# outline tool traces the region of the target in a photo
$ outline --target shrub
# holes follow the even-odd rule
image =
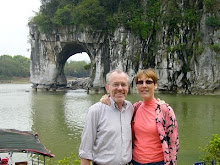
[[[211,48],[209,49],[211,49],[217,53],[220,53],[220,44],[216,44],[208,46]]]
[[[220,28],[220,21],[217,17],[211,16],[212,17],[208,17],[205,22],[206,24],[207,25],[213,28],[217,28],[216,29]]]
[[[213,161],[214,161],[216,165],[220,165],[220,136],[217,134],[213,134],[208,144],[203,148],[201,148],[201,150],[203,153],[203,155],[201,157],[202,161],[203,161],[208,164],[209,163]]]
[[[214,12],[218,5],[217,6],[217,1],[215,0],[204,0],[204,2],[203,2],[206,8],[207,12],[211,12],[210,13]]]
[[[61,9],[57,9],[57,10],[54,17],[52,19],[53,23],[59,26],[62,26],[71,24],[71,12],[72,6],[70,5],[66,5],[65,7]]]
[[[78,157],[72,153],[71,152],[71,156],[70,157],[66,157],[63,159],[58,161],[58,165],[80,165],[80,161]]]
[[[36,14],[38,15],[36,16],[32,19],[32,22],[36,24],[40,27],[40,31],[46,33],[48,33],[52,31],[53,27],[53,25],[51,20],[48,15],[45,14],[40,12],[41,13]]]

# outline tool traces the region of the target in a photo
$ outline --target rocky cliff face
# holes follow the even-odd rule
[[[158,51],[155,55],[155,67],[157,71],[158,75],[160,79],[159,84],[161,90],[168,90],[175,91],[179,93],[184,93],[201,94],[217,92],[220,87],[220,52],[212,50],[210,45],[219,45],[220,31],[209,28],[205,25],[205,19],[207,15],[203,15],[202,19],[197,27],[202,35],[198,45],[194,44],[195,36],[198,31],[194,31],[188,26],[179,29],[179,40],[175,40],[175,36],[169,36],[166,32],[166,27],[163,31],[157,38],[160,44]],[[185,45],[180,50],[172,51],[168,53],[166,51],[168,47],[174,48],[178,45]],[[191,51],[186,47],[194,47],[198,48]],[[193,37],[189,40],[185,39],[190,37],[189,36]],[[167,39],[171,39],[168,44]],[[197,54],[196,51],[201,51]]]
[[[204,24],[207,14],[203,14],[199,24],[195,26],[183,25],[176,27],[177,32],[173,33],[165,23],[163,28],[155,32],[148,38],[144,40],[137,36],[127,29],[121,27],[117,29],[111,34],[107,34],[101,31],[97,32],[92,32],[87,30],[81,31],[74,27],[67,27],[54,30],[50,35],[41,33],[36,25],[30,24],[31,50],[31,81],[37,89],[55,90],[60,86],[66,86],[67,84],[63,69],[66,61],[70,56],[80,52],[87,52],[90,57],[92,65],[91,72],[91,78],[89,88],[91,92],[104,92],[105,78],[106,73],[113,69],[118,68],[122,69],[127,72],[130,77],[131,83],[131,92],[135,92],[135,85],[133,80],[139,69],[151,67],[156,69],[159,79],[159,91],[167,91],[171,92],[199,94],[214,93],[220,89],[220,55],[219,50],[212,49],[211,44],[220,47],[220,30],[211,28]],[[199,41],[194,42],[198,37],[199,32]]]

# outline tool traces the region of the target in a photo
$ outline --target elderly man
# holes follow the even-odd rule
[[[81,165],[89,165],[91,160],[94,164],[101,165],[124,165],[128,164],[131,160],[132,156],[132,142],[131,125],[131,121],[133,114],[133,107],[130,102],[125,100],[129,87],[129,79],[128,75],[124,72],[120,70],[113,70],[106,75],[106,90],[110,96],[111,106],[99,102],[91,106],[86,116],[86,121],[84,129],[82,135],[81,144],[79,150],[79,155],[81,159]]]

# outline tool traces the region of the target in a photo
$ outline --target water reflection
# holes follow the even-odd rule
[[[202,96],[180,95],[158,95],[160,98],[165,100],[171,105],[175,112],[178,122],[179,128],[180,146],[180,150],[178,156],[178,164],[191,164],[199,159],[199,153],[201,153],[199,147],[204,147],[208,143],[208,139],[205,137],[210,137],[214,133],[220,133],[220,129],[216,127],[220,125],[219,117],[220,119],[220,113],[219,109],[220,107],[219,96]]]
[[[93,104],[92,102],[88,97],[85,90],[78,90],[74,91],[70,91],[65,94],[64,106],[65,120],[67,126],[76,132],[80,133],[81,135],[81,131],[84,125],[84,118],[87,111],[89,107]],[[77,98],[76,96],[77,94]]]
[[[81,134],[84,124],[85,120],[85,116],[89,107],[95,102],[98,101],[94,98],[100,99],[100,96],[94,95],[90,95],[86,94],[85,90],[74,90],[76,91],[60,92],[33,92],[32,97],[33,121],[33,125],[32,129],[39,134],[42,143],[46,145],[51,151],[53,153],[56,155],[56,159],[61,159],[64,157],[69,156],[72,152],[76,154],[78,153],[78,149],[80,141]]]
[[[0,84],[0,129],[14,129],[26,131],[31,131],[31,128],[33,124],[33,122],[32,117],[33,119],[32,109],[31,104],[32,106],[31,98],[32,94],[31,89],[31,85],[29,84],[22,84],[18,85],[10,84]],[[23,154],[17,154],[13,153],[13,159],[9,159],[13,162],[14,161],[26,160],[27,159],[27,155]],[[9,157],[11,156],[7,153],[2,153],[1,152],[0,157]]]
[[[64,113],[63,109],[64,105],[64,93],[62,92],[57,93],[55,92],[34,92],[32,97],[33,103],[32,108],[34,112],[33,119],[33,125],[32,130],[38,133],[40,137],[41,142],[47,146],[53,154],[54,154],[59,158],[63,157],[67,154],[69,154],[72,149],[70,146],[72,146],[67,142],[69,142],[69,138],[67,135],[71,132],[68,128],[64,121],[65,121]]]
[[[13,84],[0,84],[0,111],[1,117],[0,124],[0,128],[7,129],[15,129],[27,131],[31,131],[32,123],[33,125],[32,121],[31,94],[31,85],[24,84],[18,85],[17,86]]]

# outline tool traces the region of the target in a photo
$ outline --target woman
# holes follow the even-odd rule
[[[157,75],[153,69],[148,69],[139,71],[135,79],[136,85],[138,92],[142,99],[143,100],[134,104],[134,113],[132,125],[133,135],[133,150],[132,165],[144,165],[152,163],[156,165],[173,165],[177,164],[177,154],[179,146],[178,132],[177,127],[177,123],[175,115],[172,109],[169,105],[165,104],[160,104],[157,99],[154,98],[154,93],[157,88]]]
[[[157,75],[153,69],[146,69],[138,72],[135,79],[137,89],[142,101],[137,102],[133,105],[134,107],[134,113],[132,123],[133,142],[133,146],[132,165],[177,165],[177,154],[179,146],[177,123],[175,115],[173,109],[167,104],[166,104],[154,98],[154,93],[157,88]],[[108,102],[104,96],[100,101],[107,104]]]

